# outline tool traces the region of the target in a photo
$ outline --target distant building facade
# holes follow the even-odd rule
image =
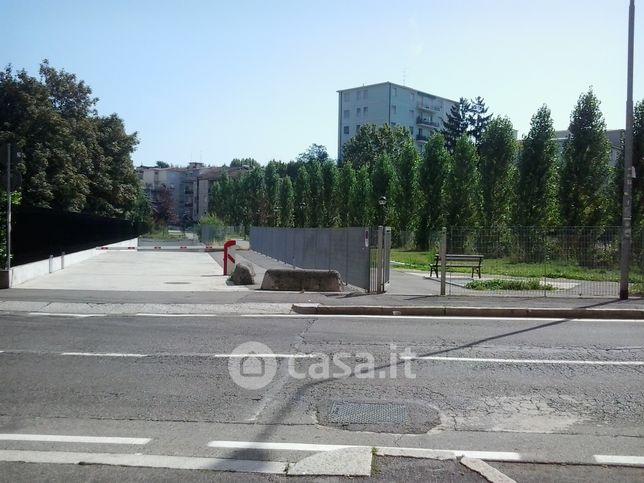
[[[226,173],[232,177],[238,176],[244,170],[239,168],[231,168],[226,166],[214,167],[206,166],[202,163],[191,162],[185,167],[172,167],[164,168],[145,166],[138,166],[136,170],[142,187],[152,203],[153,208],[158,204],[160,191],[164,187],[168,190],[172,198],[174,211],[177,217],[179,224],[196,222],[202,217],[208,214],[210,192],[212,185]]]
[[[341,90],[338,91],[339,98],[338,117],[338,159],[342,160],[342,149],[345,143],[359,132],[361,126],[367,124],[398,126],[408,129],[415,141],[417,147],[420,151],[431,134],[442,129],[447,114],[451,109],[458,102],[409,87],[388,82]]]
[[[612,130],[607,130],[606,133],[611,146],[610,161],[611,166],[616,166],[623,147],[622,146],[622,141],[625,134],[625,129],[614,129]],[[563,152],[563,147],[565,142],[570,134],[570,130],[559,130],[555,132],[555,140],[558,146],[560,153]]]

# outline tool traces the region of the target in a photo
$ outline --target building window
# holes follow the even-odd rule
[[[410,119],[414,119],[414,114],[415,114],[413,109],[410,109],[409,112]]]
[[[395,97],[397,96],[397,87],[392,87],[392,96]]]
[[[349,135],[349,127],[348,125],[343,127],[343,132],[345,135]]]
[[[397,107],[396,105],[392,105],[391,107],[392,111],[392,114],[396,115],[397,113]]]
[[[360,130],[361,125],[360,127],[359,123],[357,126],[356,124],[356,134],[358,134]]]
[[[415,95],[412,91],[410,94],[410,101],[413,102],[414,102],[415,98]]]
[[[343,118],[345,119],[349,119],[350,111],[348,109],[343,111]]]
[[[392,126],[396,126],[396,123],[395,122],[391,122],[390,125]]]
[[[414,132],[414,128],[413,126],[409,126],[410,133],[413,137]]]
[[[349,101],[350,99],[350,94],[349,92],[345,92],[344,94],[343,92],[343,100],[345,101]]]
[[[366,118],[368,111],[368,107],[366,106],[364,107],[363,108],[363,113]]]
[[[356,109],[356,116],[359,117],[361,116],[361,108],[359,107],[357,108]]]
[[[367,99],[368,97],[368,92],[366,88],[363,92],[363,99]]]
[[[362,93],[359,89],[356,93],[356,99],[359,100],[361,99],[361,93]]]

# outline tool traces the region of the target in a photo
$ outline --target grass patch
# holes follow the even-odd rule
[[[482,274],[527,278],[542,278],[542,277],[589,281],[619,281],[620,275],[618,269],[606,269],[581,267],[575,264],[556,261],[550,261],[546,263],[534,263],[514,262],[506,258],[498,259],[484,259],[482,265]],[[400,249],[391,249],[391,260],[405,264],[405,269],[415,269],[429,272],[430,266],[435,256],[436,251],[416,251]],[[642,273],[631,271],[630,281],[637,284],[644,284],[644,277]],[[471,273],[471,269],[451,269],[451,271],[466,273]]]
[[[644,282],[639,282],[641,283],[635,283],[633,287],[632,293],[631,295],[644,297]]]
[[[154,230],[142,236],[142,238],[146,238],[158,240],[178,240],[186,238],[182,233],[171,233],[167,230],[157,229],[159,230]]]
[[[482,281],[478,280],[474,280],[466,284],[464,288],[475,290],[514,290],[518,291],[533,290],[552,290],[555,288],[551,285],[542,283],[538,280],[517,280],[495,279],[493,280],[486,280]]]

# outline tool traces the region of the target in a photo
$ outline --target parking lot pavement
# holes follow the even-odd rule
[[[53,273],[42,276],[19,285],[20,289],[92,290],[100,291],[177,292],[209,292],[223,290],[249,290],[246,288],[229,285],[221,267],[208,253],[190,252],[167,252],[109,251],[100,255]]]

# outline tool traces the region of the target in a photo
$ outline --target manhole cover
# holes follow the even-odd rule
[[[166,284],[174,284],[178,285],[185,284],[190,284],[190,282],[176,281],[171,281],[169,282],[163,282]]]
[[[328,415],[328,421],[332,423],[349,424],[353,424],[404,423],[406,418],[406,409],[403,404],[387,403],[366,403],[344,402],[334,402]]]

